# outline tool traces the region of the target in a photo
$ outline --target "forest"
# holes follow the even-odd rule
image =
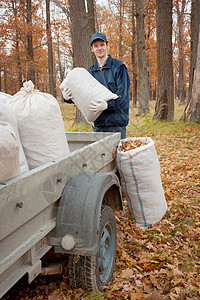
[[[154,118],[159,119],[174,120],[174,99],[179,99],[181,105],[185,105],[186,107],[183,117],[186,121],[191,120],[199,123],[199,97],[191,94],[199,94],[198,87],[198,41],[200,18],[200,5],[199,0],[183,0],[165,1],[143,0],[115,0],[101,1],[85,0],[68,1],[48,0],[44,1],[38,0],[34,1],[28,0],[2,0],[0,4],[1,19],[0,24],[0,91],[13,95],[21,88],[24,80],[32,80],[36,88],[43,92],[50,93],[59,99],[61,95],[59,86],[68,71],[77,66],[88,68],[94,60],[91,54],[89,40],[96,30],[105,33],[109,41],[109,54],[114,57],[123,60],[127,67],[131,80],[130,94],[133,105],[139,102],[138,115],[149,113],[149,100],[157,100]]]
[[[88,68],[94,61],[90,47],[90,38],[96,30],[105,33],[109,42],[109,53],[112,57],[122,60],[126,65],[131,79],[130,96],[130,119],[127,128],[127,137],[151,137],[155,144],[160,166],[161,180],[168,209],[162,220],[145,230],[136,226],[134,218],[131,214],[125,197],[123,197],[124,211],[115,211],[117,227],[117,243],[115,267],[110,283],[98,292],[89,292],[79,288],[72,288],[69,281],[68,266],[61,275],[37,276],[29,285],[24,277],[3,296],[2,300],[23,300],[27,299],[38,300],[44,299],[53,300],[107,300],[200,300],[200,294],[200,165],[199,156],[200,90],[200,0],[29,0],[0,0],[0,92],[13,95],[19,91],[25,81],[30,80],[34,83],[36,89],[53,95],[59,102],[66,131],[93,132],[91,124],[87,124],[75,106],[63,102],[59,86],[69,71],[76,67]],[[50,250],[44,258],[43,263],[57,263],[58,257]]]

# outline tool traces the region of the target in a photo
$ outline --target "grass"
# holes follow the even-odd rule
[[[153,117],[155,109],[155,101],[150,101],[149,103],[150,109],[150,113],[146,115],[142,116],[136,116],[138,111],[138,107],[133,107],[132,102],[130,105],[130,119],[129,123],[127,127],[127,137],[136,136],[147,136],[154,137],[155,135],[159,135],[166,134],[174,136],[177,138],[182,138],[183,134],[187,134],[187,130],[185,129],[192,130],[194,126],[195,128],[199,128],[198,124],[191,123],[180,120],[185,108],[185,105],[179,105],[179,101],[175,99],[175,108],[174,119],[172,122],[168,122],[156,120],[153,120]],[[66,131],[70,131],[91,132],[93,127],[85,122],[78,124],[74,124],[75,112],[76,110],[75,105],[71,104],[61,103],[60,105]]]

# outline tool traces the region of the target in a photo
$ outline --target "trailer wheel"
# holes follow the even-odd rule
[[[100,219],[100,237],[99,250],[97,254],[92,256],[70,255],[69,258],[69,277],[71,284],[74,288],[79,287],[85,290],[94,291],[101,291],[103,286],[107,285],[111,279],[114,267],[116,254],[116,240],[117,236],[116,231],[116,225],[115,216],[111,208],[107,206],[102,206],[101,214]]]

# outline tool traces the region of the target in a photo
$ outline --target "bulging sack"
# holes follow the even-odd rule
[[[86,69],[82,68],[74,68],[66,77],[60,86],[61,90],[68,88],[72,91],[73,101],[78,108],[81,112],[88,123],[91,123],[95,121],[101,113],[94,114],[94,112],[90,111],[89,105],[91,104],[91,101],[103,100],[107,101],[118,98],[118,95],[114,94],[103,85],[94,78]]]
[[[34,89],[34,84],[30,81],[24,83],[23,88],[13,96],[10,106],[14,112],[17,118],[20,137],[29,168],[32,169],[48,162],[59,158],[68,154],[69,150],[67,139],[66,140],[64,125],[59,105],[56,99],[51,95]]]
[[[10,124],[6,122],[0,121],[0,183],[19,175],[20,174],[19,155],[19,148],[18,141],[16,136],[15,131],[11,124]]]
[[[18,126],[16,117],[14,113],[10,107],[4,103],[9,103],[6,101],[3,103],[1,102],[1,98],[0,100],[0,121],[3,122],[9,123],[12,126],[16,136],[19,147],[19,153],[20,169],[21,173],[25,172],[25,171],[29,170],[27,162],[21,142],[18,130]]]
[[[0,92],[0,102],[7,104],[8,103],[12,100],[12,96],[6,93]]]
[[[145,141],[146,145],[144,145],[135,149],[124,152],[119,150],[122,140],[120,143],[117,152],[116,163],[117,161],[117,167],[119,171],[121,185],[130,209],[136,220],[136,226],[143,228],[145,228],[161,220],[167,209],[167,204],[165,198],[160,175],[160,166],[154,144],[153,140],[147,136],[142,138],[128,138],[122,141],[138,140],[137,139]]]

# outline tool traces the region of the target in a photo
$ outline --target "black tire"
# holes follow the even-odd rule
[[[111,208],[107,206],[102,206],[100,221],[100,233],[99,250],[97,254],[92,256],[70,255],[69,258],[69,277],[72,287],[76,288],[78,287],[90,291],[101,291],[103,286],[105,286],[110,282],[112,275],[115,263],[116,251],[116,241],[117,237],[115,216]]]

